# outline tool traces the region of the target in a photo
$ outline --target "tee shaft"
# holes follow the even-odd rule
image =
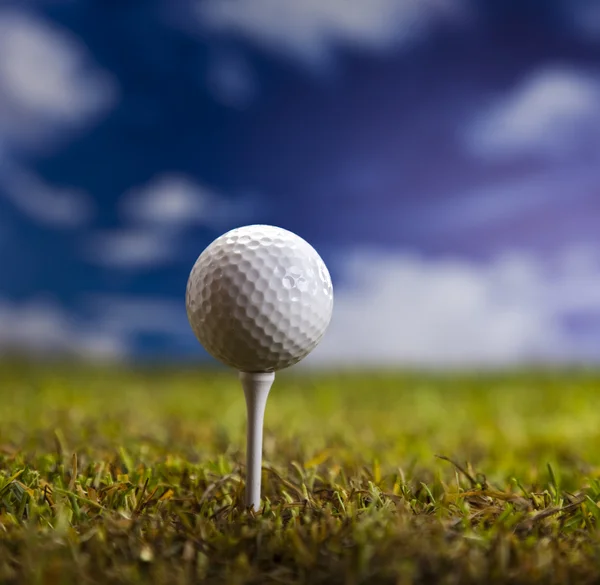
[[[252,373],[240,372],[239,377],[244,391],[247,409],[247,452],[246,456],[247,468],[245,500],[247,507],[252,508],[256,511],[260,510],[261,490],[262,458],[264,415],[268,395],[275,377],[275,373]]]

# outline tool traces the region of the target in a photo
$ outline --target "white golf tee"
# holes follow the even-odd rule
[[[275,377],[275,373],[252,373],[240,372],[239,377],[244,391],[247,409],[247,453],[246,457],[247,463],[246,486],[246,506],[256,511],[260,510],[261,490],[262,458],[263,436],[264,416],[267,398]]]

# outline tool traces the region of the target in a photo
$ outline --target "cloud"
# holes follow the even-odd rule
[[[171,262],[178,252],[178,243],[174,237],[155,230],[138,228],[119,229],[94,232],[87,237],[82,250],[83,257],[92,264],[111,268],[126,269],[151,269]]]
[[[507,95],[500,98],[480,115],[468,129],[465,138],[468,149],[477,157],[493,160],[512,159],[522,156],[531,156],[554,160],[575,155],[584,156],[600,147],[600,77],[573,68],[554,66],[538,70],[525,79]]]
[[[12,302],[0,296],[0,354],[15,351],[36,357],[65,355],[94,360],[119,360],[128,359],[134,355],[139,337],[147,334],[163,336],[171,344],[195,345],[195,341],[187,320],[184,302],[166,298],[99,294],[91,294],[79,299],[77,305],[85,309],[80,313],[67,310],[53,298],[40,297],[21,302]]]
[[[207,75],[207,84],[209,91],[215,100],[223,105],[240,110],[245,109],[251,105],[258,93],[258,83],[255,74],[247,60],[239,53],[221,52],[212,56],[209,60]]]
[[[415,228],[443,232],[475,230],[514,221],[536,212],[542,215],[551,211],[572,210],[580,204],[585,204],[596,196],[598,173],[595,167],[589,164],[571,164],[542,170],[525,172],[513,177],[503,178],[493,183],[488,183],[462,192],[448,193],[444,200],[415,205],[403,218],[407,231]]]
[[[89,224],[94,212],[93,202],[88,194],[75,189],[49,185],[34,172],[13,162],[24,154],[31,154],[62,143],[75,133],[90,125],[115,102],[117,87],[112,77],[94,66],[84,45],[69,32],[27,10],[11,8],[0,9],[0,196],[4,196],[13,206],[35,222],[55,228],[76,228]]]
[[[409,254],[364,250],[347,257],[342,267],[344,285],[336,287],[333,319],[323,341],[303,363],[307,367],[366,367],[499,367],[536,362],[563,363],[580,360],[598,362],[600,350],[600,254],[596,249],[580,246],[566,249],[548,262],[520,252],[501,255],[489,264],[478,264],[459,259],[429,259]],[[126,359],[134,355],[141,339],[148,335],[163,340],[165,346],[184,350],[199,349],[187,321],[182,293],[181,299],[171,297],[95,294],[79,299],[82,317],[66,311],[55,301],[41,298],[14,304],[0,297],[0,353],[17,349],[32,355],[66,354],[93,359]]]
[[[582,254],[564,254],[560,262],[553,267],[522,253],[506,254],[485,265],[450,259],[430,260],[411,255],[362,251],[348,258],[342,272],[351,285],[336,290],[333,319],[322,343],[307,360],[307,364],[331,366],[353,364],[360,366],[500,366],[539,361],[575,360],[581,356],[600,355],[600,330],[593,347],[581,347],[581,339],[571,335],[566,325],[568,315],[600,315],[600,262],[582,259]]]
[[[460,0],[358,0],[252,0],[207,0],[195,3],[198,20],[204,29],[214,33],[242,38],[266,49],[295,59],[311,65],[319,65],[331,59],[334,49],[340,47],[351,47],[374,51],[380,51],[407,44],[419,38],[431,28],[444,23],[462,23],[466,17],[465,3]]]
[[[59,228],[75,228],[87,225],[92,219],[94,212],[94,202],[88,194],[80,190],[50,186],[32,171],[14,165],[4,164],[0,160],[0,198],[3,194],[13,205],[29,218],[36,222],[47,226]]]
[[[600,36],[600,4],[595,0],[562,0],[564,20],[573,31],[579,36],[593,43],[598,43]]]
[[[157,335],[166,340],[168,345],[178,347],[196,347],[196,342],[188,322],[184,302],[165,298],[96,294],[82,297],[76,305],[85,309],[79,313],[67,310],[53,298],[35,298],[21,302],[12,302],[0,297],[0,353],[15,352],[34,357],[66,356],[95,361],[101,360],[116,361],[128,360],[137,353],[139,339],[145,335]]]
[[[181,228],[193,225],[202,225],[219,229],[228,224],[242,220],[251,216],[256,203],[251,196],[245,197],[238,202],[231,200],[182,174],[168,173],[156,177],[145,186],[133,189],[122,197],[120,204],[121,215],[127,221],[145,224],[154,227]]]
[[[15,229],[11,222],[9,222],[8,218],[0,216],[0,250],[3,250],[8,244],[14,236]]]
[[[167,347],[176,352],[180,350],[186,352],[191,349],[199,355],[201,353],[188,321],[184,299],[185,295],[183,288],[180,298],[136,295],[100,294],[88,295],[81,301],[92,321],[101,323],[104,330],[117,338],[128,340],[131,346],[139,346],[148,335],[155,340],[160,340]]]
[[[59,141],[88,125],[109,109],[116,99],[117,87],[113,77],[94,66],[83,44],[71,33],[29,11],[21,11],[14,9],[2,9],[0,13],[0,137],[16,147],[37,150],[42,146]]]
[[[187,337],[191,336],[191,329],[188,323],[184,300],[184,291],[182,291],[181,299],[166,298],[147,296],[134,296],[101,294],[89,295],[82,301],[97,321],[101,322],[106,330],[125,336],[137,335],[147,333],[158,333],[175,337],[183,335]]]
[[[83,322],[67,312],[53,299],[36,299],[20,303],[13,303],[0,297],[0,352],[17,351],[33,356],[66,355],[97,360],[116,360],[127,356],[130,351],[125,339],[92,324]]]
[[[150,269],[171,263],[176,260],[180,251],[180,239],[185,230],[194,226],[201,226],[216,230],[223,231],[250,219],[254,214],[258,205],[257,199],[251,195],[245,196],[238,201],[230,200],[184,175],[169,173],[156,177],[145,186],[135,188],[124,194],[119,204],[120,215],[127,225],[119,229],[100,231],[89,234],[86,238],[82,253],[89,262],[101,266],[131,270]]]

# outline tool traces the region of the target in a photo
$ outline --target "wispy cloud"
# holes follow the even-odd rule
[[[587,247],[572,247],[547,263],[521,252],[507,253],[488,264],[478,264],[459,259],[429,260],[415,255],[367,250],[348,256],[343,266],[344,285],[336,288],[333,319],[322,343],[303,363],[307,367],[363,366],[388,367],[416,366],[431,367],[500,367],[532,362],[598,361],[600,354],[600,253]],[[197,346],[187,320],[182,298],[151,296],[94,294],[80,299],[81,317],[67,311],[53,300],[37,299],[17,304],[0,298],[0,352],[17,349],[35,355],[63,353],[94,359],[124,359],[135,354],[136,344],[147,335],[163,340],[166,346],[190,349]]]
[[[469,15],[463,0],[372,0],[368,2],[361,0],[252,0],[208,0],[195,3],[197,16],[201,26],[208,31],[242,38],[269,50],[314,66],[320,66],[331,59],[336,48],[349,47],[375,51],[385,50],[417,40],[432,28],[441,24],[466,22]]]
[[[91,220],[94,214],[94,202],[88,194],[80,190],[53,186],[49,185],[33,172],[13,164],[2,164],[0,159],[0,197],[4,196],[16,208],[32,220],[43,225],[59,228],[75,228],[87,225]]]
[[[0,298],[0,353],[7,351],[19,351],[29,355],[39,356],[52,355],[68,355],[83,358],[116,360],[126,357],[130,350],[124,338],[95,325],[77,319],[53,299],[36,299],[25,302],[16,303]]]
[[[521,172],[515,176],[487,182],[482,185],[463,192],[449,192],[443,200],[428,204],[417,204],[405,214],[406,229],[410,230],[412,226],[430,232],[449,232],[459,230],[486,229],[500,224],[517,221],[535,212],[541,215],[554,211],[567,211],[597,196],[598,172],[594,166],[587,164],[572,164],[535,171]]]
[[[151,269],[169,263],[177,256],[178,248],[178,241],[173,235],[150,229],[134,228],[119,229],[94,232],[87,236],[82,248],[82,255],[88,262],[100,266],[119,269]]]
[[[91,123],[114,103],[117,93],[116,83],[110,75],[94,66],[83,44],[71,33],[29,11],[6,8],[0,11],[0,137],[14,145],[36,150],[61,140]]]
[[[96,321],[102,322],[104,328],[121,336],[130,337],[146,333],[161,334],[172,337],[181,337],[193,339],[193,335],[187,319],[184,300],[184,290],[180,299],[166,298],[154,296],[111,295],[103,294],[88,295],[82,302]]]
[[[493,160],[514,158],[525,156],[554,160],[576,155],[585,157],[600,148],[600,75],[586,72],[564,66],[554,66],[535,71],[526,78],[507,95],[499,97],[492,106],[480,114],[466,132],[465,139],[468,149],[477,157]]]
[[[345,274],[351,285],[337,290],[332,324],[322,343],[307,360],[307,364],[342,365],[350,363],[374,366],[500,366],[537,361],[569,360],[592,354],[590,346],[583,352],[578,338],[570,334],[565,322],[568,315],[600,315],[600,263],[573,261],[578,256],[565,254],[561,263],[551,266],[523,253],[505,254],[489,264],[482,265],[460,260],[431,260],[409,255],[364,251],[347,259]],[[597,331],[596,357],[600,355],[600,331]]]
[[[257,78],[249,62],[241,52],[225,52],[221,51],[210,55],[207,72],[207,85],[210,92],[216,101],[226,106],[241,110],[251,105],[259,91]]]
[[[90,360],[126,360],[135,355],[139,338],[148,334],[166,339],[170,347],[197,345],[187,320],[184,301],[158,297],[96,294],[83,296],[76,304],[82,311],[68,310],[54,298],[35,298],[20,302],[12,302],[0,296],[0,354],[15,351],[35,357],[54,356],[68,356]]]
[[[185,175],[174,173],[167,173],[156,177],[147,184],[133,189],[123,196],[120,203],[121,216],[127,221],[154,227],[183,228],[193,225],[202,225],[220,230],[228,224],[247,219],[252,215],[255,205],[251,197],[245,197],[238,202],[223,195]]]
[[[600,4],[595,0],[562,0],[562,4],[564,20],[575,34],[581,38],[593,43],[598,43],[600,39]]]
[[[82,250],[83,257],[91,263],[105,267],[133,270],[146,270],[169,264],[176,261],[181,251],[180,245],[181,237],[189,227],[197,226],[222,231],[249,220],[253,217],[257,207],[256,199],[251,196],[244,197],[238,202],[224,196],[184,175],[173,173],[168,173],[156,177],[147,184],[133,189],[123,195],[119,204],[119,211],[124,224],[120,229],[91,232],[85,239]]]
[[[14,162],[25,156],[64,142],[75,133],[92,124],[114,104],[118,89],[113,78],[95,66],[83,43],[68,31],[41,17],[35,11],[17,7],[0,9],[0,196],[34,222],[54,228],[76,228],[88,225],[94,214],[94,203],[87,193],[69,187],[49,184],[24,164]]]

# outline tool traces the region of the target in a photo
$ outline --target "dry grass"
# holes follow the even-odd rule
[[[373,373],[318,376],[279,375],[268,402],[265,436],[264,509],[256,515],[243,510],[244,402],[234,374],[183,370],[135,371],[78,367],[31,367],[24,364],[0,367],[0,583],[78,584],[279,583],[342,584],[597,583],[600,579],[600,411],[599,374],[581,372],[435,376]]]

